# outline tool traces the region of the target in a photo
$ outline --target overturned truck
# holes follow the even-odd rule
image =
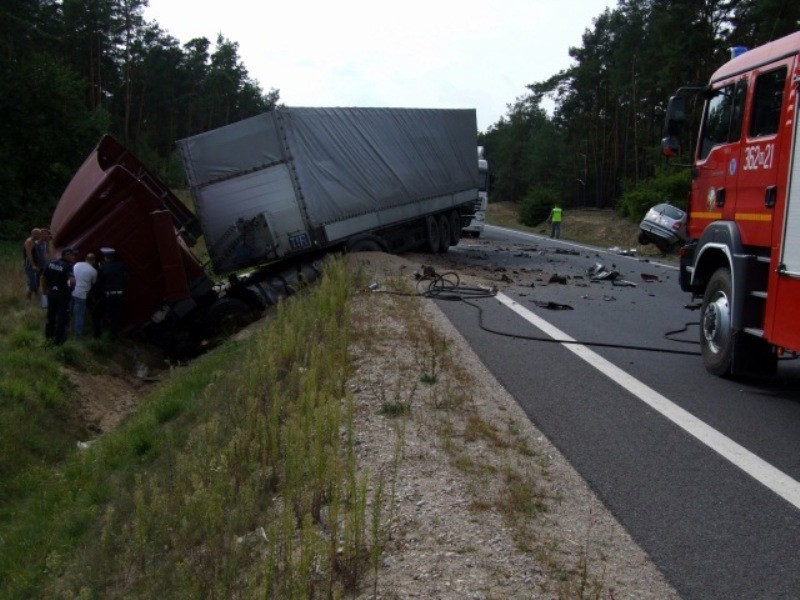
[[[475,110],[459,109],[316,108],[281,108],[177,142],[196,212],[192,212],[129,151],[109,136],[103,137],[69,183],[52,216],[51,229],[56,248],[72,246],[82,254],[112,245],[129,273],[123,325],[176,352],[192,351],[204,339],[224,334],[287,294],[300,282],[316,279],[323,256],[334,251],[403,251],[418,249],[443,253],[458,242],[463,227],[471,223],[478,195]],[[202,236],[211,264],[205,266],[191,249]]]

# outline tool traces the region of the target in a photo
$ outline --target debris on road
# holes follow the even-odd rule
[[[552,301],[533,301],[538,307],[543,308],[550,310],[574,310],[572,306],[564,304],[557,303]]]
[[[602,263],[598,262],[588,270],[588,275],[592,281],[614,280],[619,278],[620,274],[615,269],[609,270]]]
[[[555,283],[565,285],[567,284],[567,277],[557,274],[553,274],[548,281],[548,283]]]
[[[642,273],[641,276],[642,279],[647,282],[661,282],[660,278],[656,275],[644,273]]]

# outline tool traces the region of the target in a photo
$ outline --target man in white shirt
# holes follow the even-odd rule
[[[72,292],[72,304],[73,332],[76,339],[80,339],[82,335],[84,324],[86,311],[87,297],[92,287],[97,280],[96,259],[94,254],[90,253],[86,255],[84,262],[76,262],[73,267],[73,273],[75,280],[75,286]]]

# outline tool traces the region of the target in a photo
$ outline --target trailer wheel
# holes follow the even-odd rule
[[[440,240],[438,252],[441,253],[445,253],[448,251],[451,244],[451,225],[449,217],[443,214],[439,216],[439,222]]]
[[[386,246],[378,236],[366,235],[354,238],[348,241],[346,248],[347,252],[387,252],[388,250]]]
[[[733,351],[733,339],[731,303],[732,287],[730,271],[726,268],[719,268],[712,276],[705,290],[700,317],[700,339],[703,361],[706,369],[713,374],[719,376],[730,376]]]
[[[440,245],[441,235],[438,219],[434,216],[428,216],[426,219],[426,249],[431,253],[438,253]]]
[[[252,320],[252,312],[246,303],[238,299],[225,297],[219,300],[210,307],[205,316],[204,322],[206,333],[211,337],[225,337],[230,336]]]
[[[456,210],[451,211],[449,218],[450,220],[450,245],[452,246],[457,245],[462,235],[461,218],[459,212]]]

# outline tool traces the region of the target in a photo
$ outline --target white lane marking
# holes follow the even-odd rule
[[[546,235],[542,235],[493,225],[485,225],[486,228],[493,228],[507,234],[511,234],[531,237],[535,239],[551,242],[565,246],[577,248],[589,251],[604,253],[611,255],[616,258],[640,261],[642,257],[632,256],[627,256],[602,248],[596,246],[592,246],[556,239],[550,238]],[[678,270],[677,266],[673,264],[659,262],[650,260],[648,264],[674,270]]]
[[[563,346],[681,428],[747,474],[800,510],[800,483],[715,429],[585,346],[570,343]],[[502,293],[498,293],[495,298],[500,302],[551,337],[572,342],[576,340]]]

